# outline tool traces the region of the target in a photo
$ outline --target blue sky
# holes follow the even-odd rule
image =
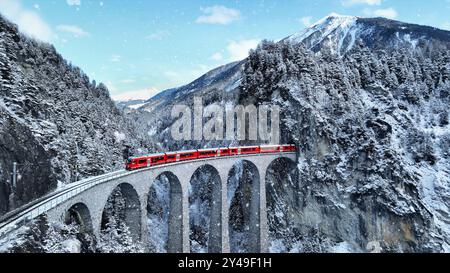
[[[407,22],[429,25],[450,30],[450,0],[317,0],[313,1],[299,0],[237,0],[231,1],[177,0],[0,0],[0,12],[16,23],[23,32],[47,42],[53,43],[58,51],[67,59],[87,73],[90,78],[106,84],[114,98],[140,97],[145,98],[165,89],[186,84],[213,68],[229,62],[245,58],[249,49],[256,46],[261,39],[280,39],[299,31],[309,25],[333,12],[341,14],[368,17],[382,16]]]

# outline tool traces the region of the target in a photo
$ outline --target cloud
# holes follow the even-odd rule
[[[113,91],[111,90],[113,93],[118,92],[117,94],[111,95],[112,99],[115,101],[120,101],[141,100],[145,100],[149,99],[155,95],[160,92],[160,90],[156,88],[152,87],[151,88],[135,90],[120,92],[116,91],[118,90]],[[109,85],[107,85],[108,87],[109,89]]]
[[[227,25],[235,21],[240,19],[241,15],[240,11],[235,9],[228,8],[224,6],[214,5],[216,6],[205,7],[207,8],[201,8],[201,10],[204,15],[202,15],[196,19],[196,23],[201,24],[216,24]]]
[[[442,26],[442,28],[446,30],[450,30],[450,21],[446,21],[448,22],[444,22]]]
[[[70,6],[80,6],[81,4],[81,0],[66,0],[67,4]]]
[[[122,57],[123,56],[121,56],[117,54],[113,54],[110,59],[110,62],[120,62]]]
[[[312,16],[308,16],[300,18],[297,20],[304,25],[306,27],[310,27],[312,24]]]
[[[120,81],[122,82],[120,83],[127,84],[133,83],[136,81],[133,79],[124,79]]]
[[[51,28],[40,16],[36,11],[30,10],[23,8],[19,0],[0,0],[0,10],[3,15],[10,20],[18,25],[20,31],[36,39],[46,42],[51,42],[55,37],[55,36]]]
[[[215,61],[219,61],[223,59],[223,55],[219,52],[218,52],[214,54],[210,57],[210,59]]]
[[[75,37],[78,38],[78,37],[89,36],[90,34],[79,27],[75,25],[58,25],[56,28],[58,31],[71,34]]]
[[[230,56],[229,59],[231,61],[236,61],[244,59],[248,57],[249,53],[250,50],[256,48],[260,41],[259,39],[248,39],[250,40],[232,41],[230,42],[227,47],[228,52]]]
[[[167,37],[170,36],[170,32],[163,30],[159,30],[147,36],[146,38],[152,40],[158,40],[158,41],[162,40]]]
[[[374,10],[365,8],[363,11],[363,13],[367,16],[379,17],[383,17],[391,19],[395,19],[398,15],[397,11],[393,8],[379,9]]]
[[[341,2],[344,7],[348,7],[356,5],[371,5],[369,6],[381,5],[381,4],[383,0],[342,0]]]

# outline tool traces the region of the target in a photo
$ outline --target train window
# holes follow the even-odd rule
[[[142,160],[138,160],[140,161],[137,163],[142,164],[146,163],[146,160],[144,159],[140,159]]]
[[[175,156],[171,155],[172,156],[168,156],[168,159],[175,159]]]
[[[191,154],[183,154],[180,156],[184,158],[185,157],[189,157],[193,156],[192,152]]]
[[[154,162],[163,161],[164,159],[164,157],[155,157],[157,158],[153,158],[152,161]]]

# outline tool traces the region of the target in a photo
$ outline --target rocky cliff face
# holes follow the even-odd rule
[[[39,43],[20,34],[15,26],[0,16],[0,191],[0,214],[46,193],[57,186],[57,183],[69,183],[81,178],[98,174],[122,167],[124,157],[135,150],[148,145],[150,141],[144,141],[135,131],[134,127],[114,105],[105,86],[91,81],[80,69],[71,65],[59,55],[51,45]],[[11,189],[12,162],[17,162],[19,172],[17,189]]]
[[[295,142],[299,148],[298,180],[291,174],[288,184],[274,175],[275,182],[269,192],[288,192],[268,197],[276,204],[284,204],[279,211],[270,217],[275,252],[281,239],[288,250],[304,250],[304,243],[319,237],[333,244],[343,244],[353,251],[419,252],[426,251],[448,251],[448,204],[446,198],[449,188],[448,172],[449,168],[448,153],[450,131],[447,107],[449,100],[450,76],[450,52],[446,50],[438,51],[431,57],[415,51],[373,51],[361,45],[355,48],[342,58],[332,55],[316,55],[303,45],[286,42],[280,43],[263,42],[258,49],[251,54],[245,68],[239,100],[242,104],[254,104],[269,103],[281,105],[282,110],[282,142]],[[292,237],[281,236],[292,233]]]

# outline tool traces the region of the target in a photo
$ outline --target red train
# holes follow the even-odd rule
[[[130,158],[126,161],[126,170],[133,170],[155,166],[165,164],[176,162],[200,159],[241,155],[261,154],[270,153],[294,152],[297,150],[295,145],[268,145],[264,146],[233,147],[225,148],[217,148],[197,150],[174,152],[155,154],[140,157]]]

